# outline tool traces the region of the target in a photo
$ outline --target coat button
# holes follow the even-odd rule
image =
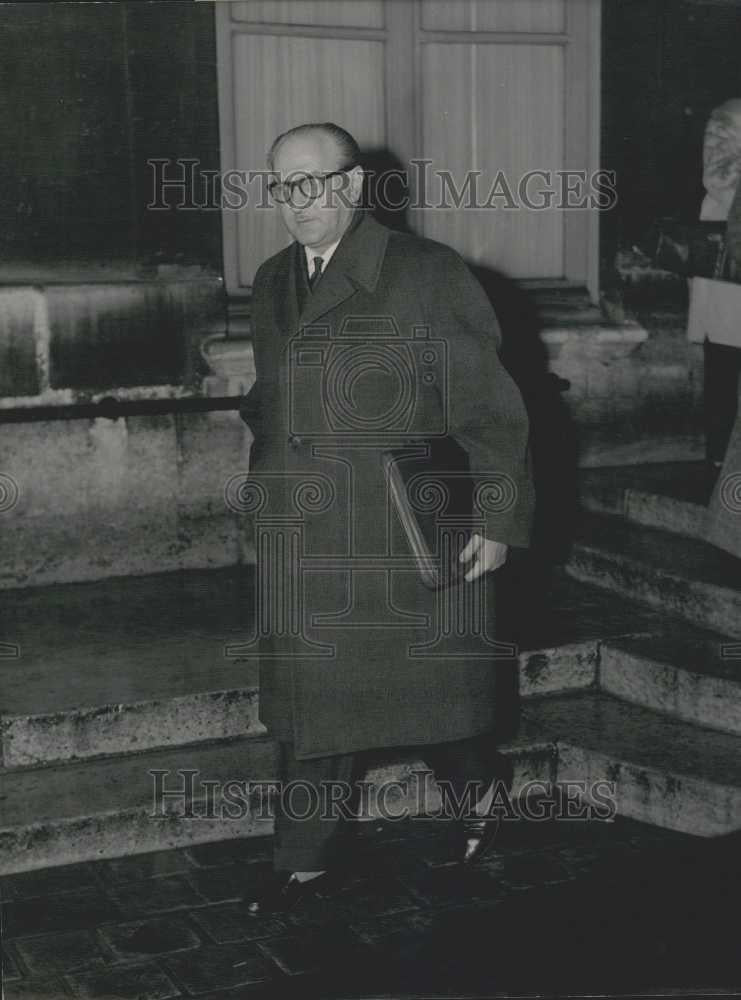
[[[298,450],[302,444],[302,440],[299,436],[295,435],[289,435],[288,440],[290,445],[294,450]]]

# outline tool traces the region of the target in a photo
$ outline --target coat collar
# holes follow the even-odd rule
[[[374,291],[377,284],[389,236],[389,230],[382,226],[365,211],[360,210],[335,251],[313,294],[309,296],[302,312],[298,312],[296,288],[297,264],[303,264],[298,254],[303,254],[303,247],[296,242],[287,250],[284,277],[285,294],[279,304],[285,320],[285,327],[290,336],[300,327],[315,322],[355,293],[360,287],[370,292]]]
[[[389,230],[378,223],[367,210],[357,209],[354,218],[332,257],[324,277],[329,277],[332,268],[336,266],[336,271],[340,271],[367,290],[374,291],[378,280],[389,236]],[[317,291],[322,287],[320,281]]]

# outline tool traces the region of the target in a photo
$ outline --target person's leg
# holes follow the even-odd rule
[[[437,782],[446,781],[459,803],[470,801],[473,806],[487,807],[487,793],[493,790],[493,782],[500,782],[506,791],[510,790],[512,782],[512,765],[496,748],[493,735],[488,733],[477,737],[426,746],[422,752],[423,758],[434,773]]]
[[[280,800],[276,805],[275,832],[273,866],[276,871],[299,872],[316,872],[326,870],[332,863],[338,824],[342,810],[338,805],[332,806],[330,801],[334,787],[334,802],[340,802],[343,786],[351,790],[356,764],[355,755],[347,754],[301,760],[295,757],[292,744],[282,743],[280,747],[283,782]]]
[[[501,819],[496,811],[491,815],[493,801],[501,802],[502,794],[508,794],[512,784],[512,765],[495,747],[492,733],[480,737],[430,746],[423,751],[424,760],[434,772],[437,782],[449,782],[448,788],[441,788],[444,815],[457,820],[456,827],[460,841],[457,849],[460,863],[467,865],[483,858],[495,842]]]
[[[339,821],[351,810],[337,804],[351,799],[355,771],[361,755],[349,754],[303,760],[296,759],[292,743],[281,743],[281,789],[275,808],[275,834],[273,854],[274,879],[252,899],[247,899],[247,913],[256,918],[288,911],[301,902],[333,887],[337,877],[341,875],[343,858],[338,849],[337,836]]]

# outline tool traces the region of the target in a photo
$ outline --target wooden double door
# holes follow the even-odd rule
[[[248,0],[216,4],[219,74],[222,171],[265,171],[265,154],[275,136],[297,122],[332,119],[350,130],[365,149],[378,151],[408,171],[408,222],[416,231],[452,245],[471,262],[494,268],[514,278],[582,284],[596,292],[599,209],[591,196],[598,165],[600,0]],[[247,182],[247,204],[223,207],[226,281],[230,294],[248,294],[258,264],[287,242],[277,212],[267,207],[255,181]]]

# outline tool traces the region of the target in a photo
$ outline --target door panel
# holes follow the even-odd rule
[[[453,0],[427,0],[422,6],[422,27],[427,30],[488,31],[496,32],[562,32],[565,27],[565,0]]]
[[[516,277],[560,277],[563,273],[563,213],[556,209],[529,209],[521,200],[521,181],[530,170],[555,171],[563,165],[563,54],[561,46],[428,44],[424,49],[423,76],[423,156],[433,161],[430,170],[451,172],[458,195],[465,195],[461,208],[428,209],[421,213],[425,235],[451,244],[462,254],[477,263],[499,268]],[[436,206],[452,199],[439,176],[427,188],[428,199]],[[536,196],[545,183],[536,177],[527,183],[526,195],[536,206],[542,199]],[[495,207],[477,209],[469,206],[488,203]],[[465,189],[467,173],[472,186]]]
[[[235,21],[257,23],[296,24],[317,26],[382,28],[384,23],[384,0],[299,0],[247,0],[247,2],[237,2],[232,4],[232,16]]]

